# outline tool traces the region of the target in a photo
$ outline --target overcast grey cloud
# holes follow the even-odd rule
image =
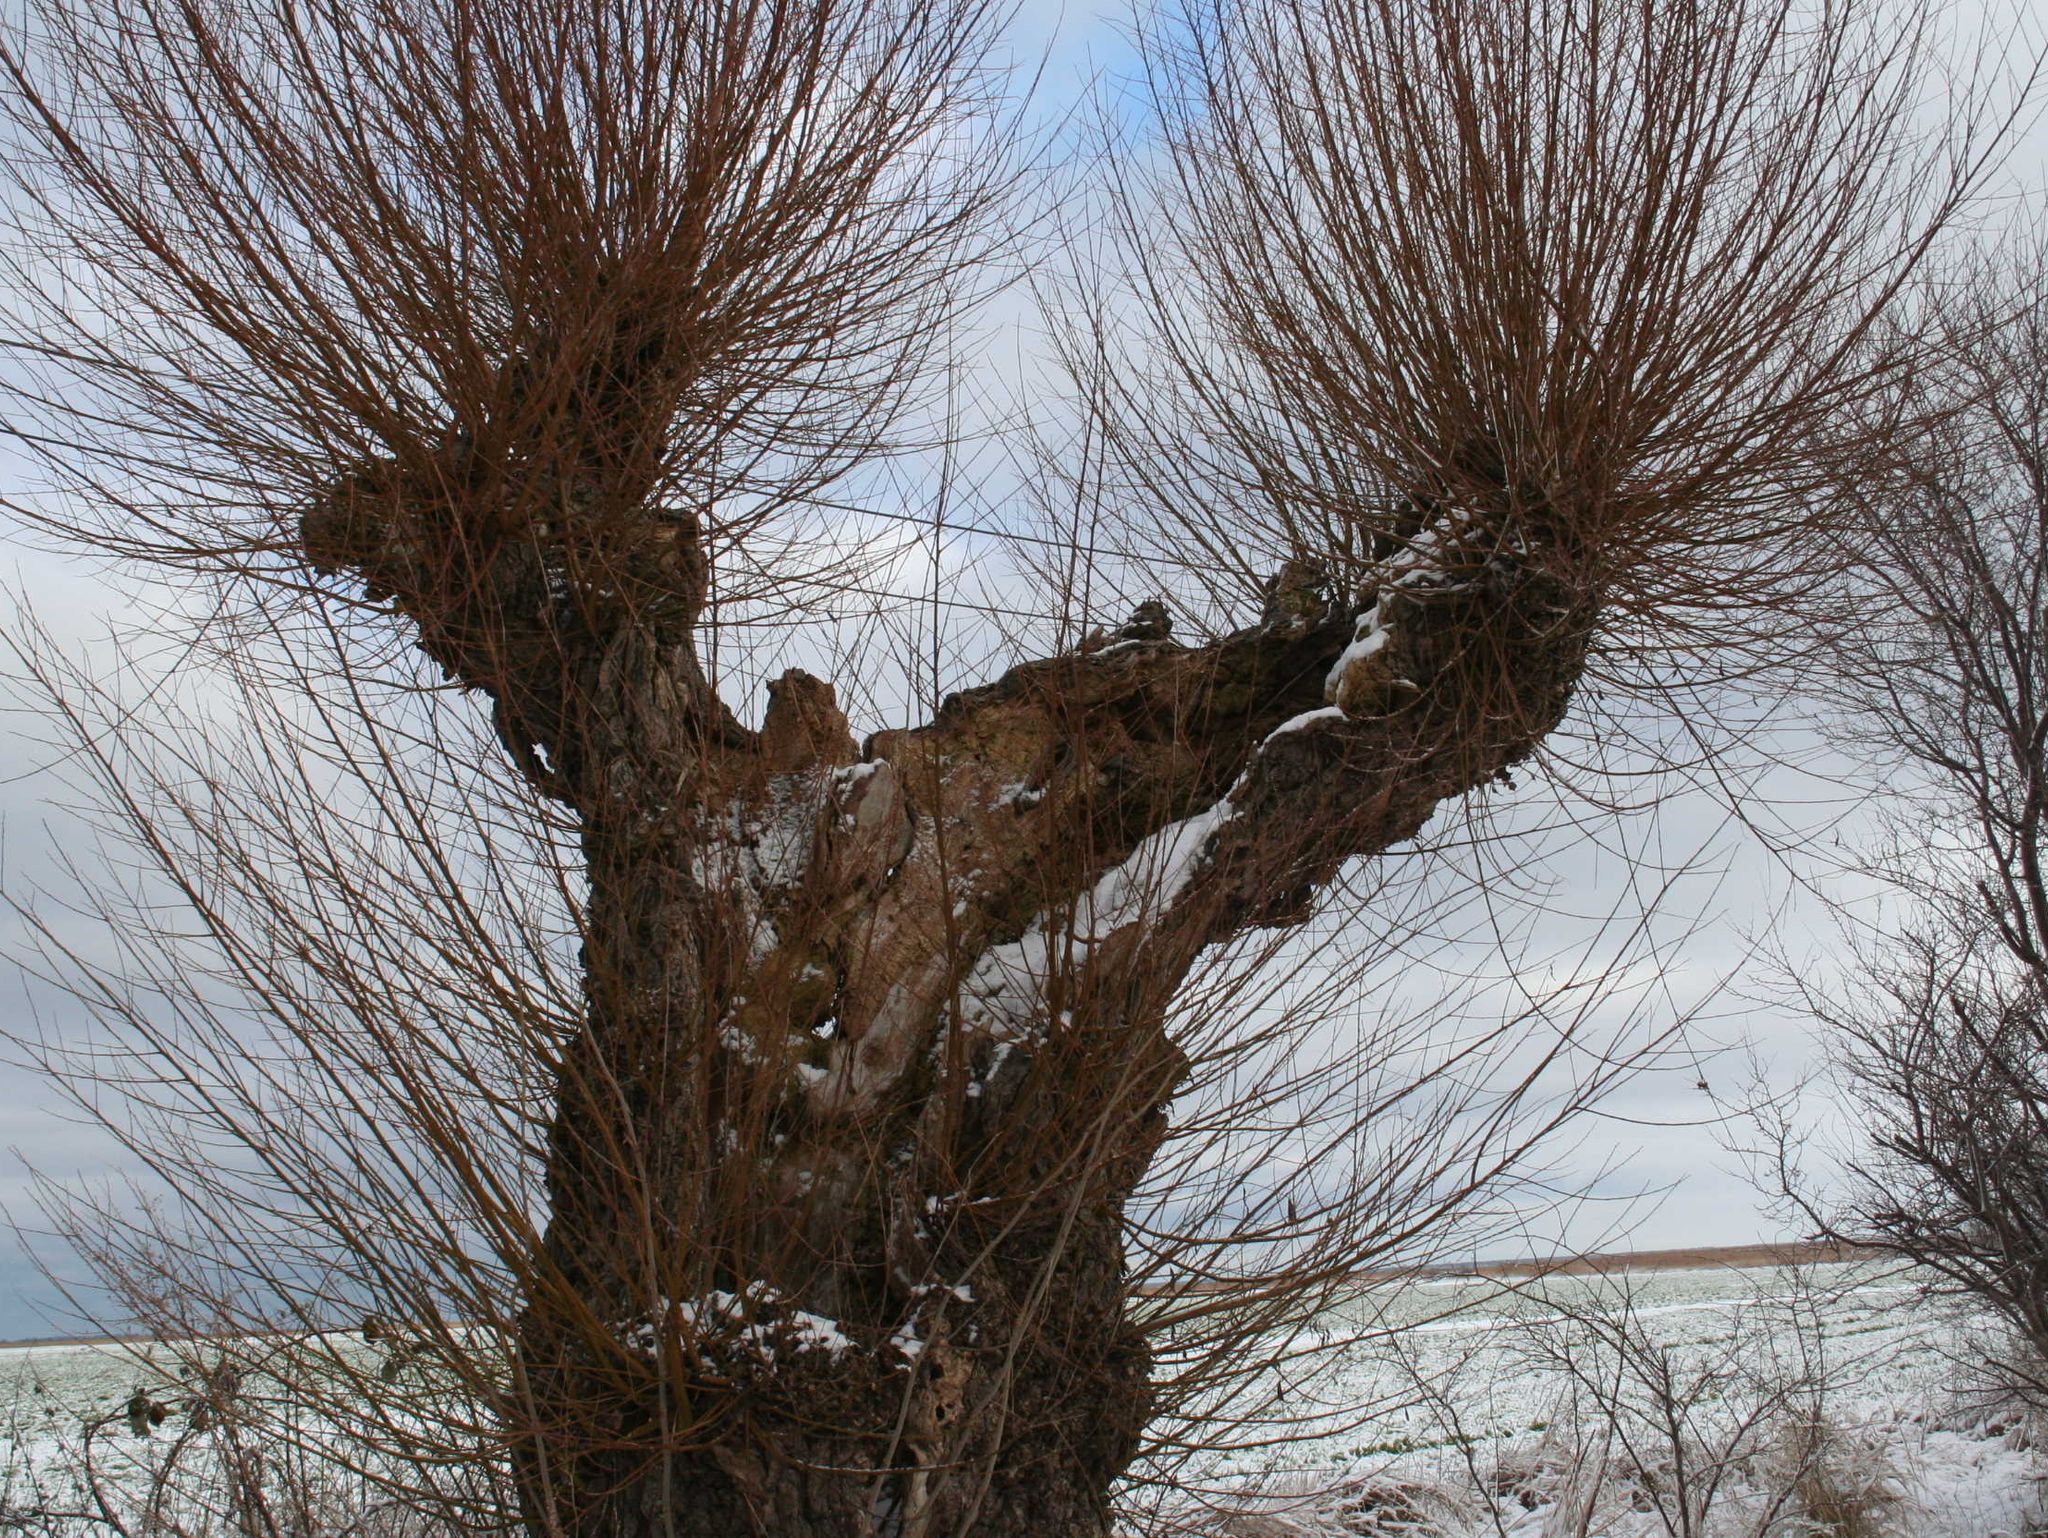
[[[1529,1212],[1527,1245],[1661,1246],[1745,1243],[1787,1232],[1739,1167],[1725,1115],[1743,1100],[1752,1052],[1778,1087],[1787,1087],[1824,1066],[1823,1054],[1798,1016],[1773,1002],[1758,947],[1775,950],[1812,979],[1839,961],[1839,940],[1819,895],[1837,834],[1852,842],[1868,828],[1868,809],[1848,761],[1835,761],[1843,779],[1771,763],[1775,740],[1768,737],[1730,762],[1759,805],[1786,804],[1784,836],[1819,840],[1809,855],[1788,857],[1733,816],[1723,790],[1673,782],[1671,796],[1657,811],[1606,826],[1613,840],[1661,852],[1695,872],[1670,897],[1666,919],[1687,940],[1672,962],[1667,1007],[1675,1012],[1710,997],[1667,1070],[1635,1079],[1586,1125],[1557,1182],[1589,1198],[1551,1213]],[[90,849],[95,835],[70,806],[79,788],[34,715],[11,709],[0,720],[0,872],[10,893],[63,892],[65,859]],[[27,1230],[37,1222],[26,1165],[60,1179],[119,1180],[127,1171],[106,1136],[67,1111],[49,1085],[16,1067],[0,1068],[0,1148],[19,1152],[0,1164],[0,1206]],[[83,655],[109,657],[97,639],[144,612],[126,581],[107,570],[41,550],[0,530],[4,606],[24,601],[57,641]],[[1046,60],[1040,96],[1049,121],[1083,98],[1090,77],[1128,70],[1130,56],[1116,22],[1035,4],[1019,13],[1018,52]],[[1526,913],[1533,953],[1566,946],[1582,926],[1574,917],[1617,901],[1627,862],[1591,843],[1550,840],[1545,865],[1556,914]],[[79,1325],[30,1258],[27,1239],[0,1234],[0,1338],[68,1332]],[[17,1031],[74,1032],[81,1024],[79,1005],[9,968],[0,972],[0,1022]],[[2037,128],[2015,148],[2004,217],[2042,183],[2048,140]],[[0,950],[20,955],[30,938],[17,914],[0,909]],[[1824,1095],[1816,1093],[1810,1111],[1829,1136],[1844,1132]],[[1788,726],[1783,751],[1830,764]],[[9,491],[19,491],[26,472],[8,455],[0,466]],[[931,578],[929,565],[903,578],[913,586]],[[1644,1018],[1655,1022],[1658,995],[1652,988]],[[1005,316],[1025,313],[1021,297],[1003,306]],[[1019,345],[1005,343],[994,351],[1013,360]],[[44,1257],[62,1272],[65,1258],[52,1250]]]

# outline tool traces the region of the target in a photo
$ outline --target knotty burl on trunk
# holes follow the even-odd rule
[[[384,472],[365,471],[303,519],[307,558],[394,600],[436,662],[492,699],[498,734],[527,775],[578,815],[589,886],[582,933],[587,1015],[560,1068],[545,1252],[534,1257],[521,1344],[522,1487],[533,1527],[582,1533],[1095,1534],[1107,1529],[1109,1491],[1148,1416],[1148,1352],[1126,1313],[1121,1209],[1154,1152],[1181,1072],[1168,1005],[1199,950],[1246,927],[1296,920],[1341,864],[1412,836],[1436,807],[1525,758],[1561,716],[1585,656],[1595,601],[1552,529],[1514,494],[1441,502],[1360,588],[1296,563],[1274,581],[1264,623],[1200,645],[1173,640],[1163,606],[1146,604],[1123,630],[948,699],[928,724],[855,742],[829,683],[793,671],[774,684],[761,731],[742,728],[708,682],[694,645],[705,585],[697,530],[685,519],[634,512],[500,534]]]

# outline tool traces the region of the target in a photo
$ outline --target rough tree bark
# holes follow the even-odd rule
[[[1431,508],[1371,591],[1334,593],[1306,566],[1276,577],[1263,624],[1198,646],[1172,639],[1163,605],[1145,605],[1122,632],[948,699],[929,724],[855,743],[829,683],[792,671],[773,686],[761,731],[743,729],[713,693],[693,647],[704,565],[693,527],[642,508],[496,538],[482,516],[371,470],[304,518],[306,557],[396,600],[439,665],[491,698],[500,736],[537,785],[578,814],[589,885],[584,937],[587,1019],[564,1064],[549,1172],[551,1220],[520,1364],[542,1414],[521,1466],[532,1525],[582,1534],[1103,1534],[1110,1491],[1148,1418],[1147,1350],[1126,1314],[1121,1210],[1157,1145],[1183,1064],[1168,1028],[1168,1003],[1200,950],[1243,929],[1298,920],[1342,863],[1410,838],[1435,809],[1528,756],[1563,713],[1585,657],[1596,604],[1537,498],[1510,492]]]

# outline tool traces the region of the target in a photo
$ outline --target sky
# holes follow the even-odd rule
[[[1621,844],[1688,871],[1664,900],[1665,962],[1635,997],[1647,1029],[1695,1007],[1699,1013],[1666,1070],[1634,1078],[1581,1127],[1577,1145],[1560,1152],[1555,1184],[1584,1198],[1552,1212],[1530,1212],[1520,1248],[1543,1253],[1559,1245],[1610,1248],[1737,1244],[1792,1235],[1797,1227],[1752,1185],[1737,1151],[1745,1132],[1729,1114],[1745,1100],[1753,1073],[1774,1090],[1788,1090],[1825,1066],[1827,1054],[1774,984],[1772,956],[1811,979],[1842,956],[1825,900],[1836,837],[1862,837],[1872,808],[1849,760],[1793,722],[1755,754],[1734,754],[1725,768],[1751,790],[1743,811],[1782,818],[1781,838],[1760,838],[1730,806],[1725,786],[1671,782],[1656,813],[1605,825],[1599,837],[1547,841],[1543,855],[1549,895],[1526,913],[1534,955],[1590,943],[1579,915],[1615,903],[1631,878],[1631,862],[1603,845]],[[0,1233],[0,1339],[75,1333],[81,1326],[29,1256],[37,1221],[28,1167],[62,1180],[118,1181],[127,1171],[105,1134],[66,1111],[50,1086],[19,1066],[0,1066],[0,1205],[28,1234]],[[91,833],[71,809],[76,781],[47,748],[46,728],[15,694],[0,694],[0,881],[10,896],[61,888],[63,859],[90,846]],[[147,606],[149,589],[128,575],[41,550],[0,524],[0,615],[25,604],[44,628],[81,655],[105,657],[98,637]],[[1128,67],[1129,53],[1113,21],[1027,3],[1016,24],[1019,54],[1045,58],[1039,97],[1049,117],[1085,97],[1090,79]],[[0,961],[0,1022],[63,1033],[76,1027],[77,1007]],[[2014,152],[2014,185],[2040,186],[2048,139],[2034,132]],[[1820,1089],[1810,1093],[1813,1123],[1838,1141],[1854,1132]],[[0,911],[0,952],[19,954],[26,939],[18,917]],[[1541,818],[1541,785],[1502,815]],[[0,479],[17,485],[24,469],[0,450]],[[70,1263],[46,1244],[42,1256],[62,1274]],[[1516,1242],[1491,1236],[1484,1247],[1498,1253]]]

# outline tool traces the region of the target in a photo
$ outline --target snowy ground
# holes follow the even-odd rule
[[[1333,1342],[1363,1332],[1321,1371],[1286,1370],[1284,1407],[1305,1419],[1283,1445],[1211,1453],[1178,1478],[1183,1492],[1159,1497],[1165,1511],[1185,1510],[1187,1488],[1199,1488],[1237,1520],[1190,1516],[1190,1526],[1260,1538],[1297,1532],[1560,1538],[1796,1538],[1829,1531],[1847,1538],[2021,1538],[2039,1532],[2044,1459],[2032,1449],[2040,1433],[1987,1379],[1980,1365],[2001,1339],[1983,1316],[1929,1302],[1905,1274],[1863,1262],[1790,1271],[1713,1269],[1502,1284],[1472,1278],[1374,1288],[1327,1320]]]
[[[1327,1317],[1305,1344],[1330,1346],[1320,1368],[1300,1361],[1269,1379],[1295,1423],[1277,1444],[1209,1451],[1176,1473],[1176,1489],[1138,1495],[1158,1522],[1244,1538],[1288,1538],[1294,1534],[1434,1534],[1444,1538],[1803,1538],[1828,1531],[1845,1538],[2028,1538],[2042,1504],[2036,1427],[1985,1390],[1974,1365],[1997,1340],[1984,1319],[1927,1303],[1909,1278],[1865,1264],[1777,1270],[1700,1270],[1505,1285],[1479,1280],[1391,1284],[1368,1290]],[[31,1472],[50,1479],[85,1418],[115,1416],[151,1371],[130,1347],[67,1346],[0,1350],[0,1394],[13,1389],[12,1432],[0,1432],[0,1519],[23,1505]],[[100,1441],[106,1456],[145,1466],[158,1444],[131,1437],[118,1421]]]

